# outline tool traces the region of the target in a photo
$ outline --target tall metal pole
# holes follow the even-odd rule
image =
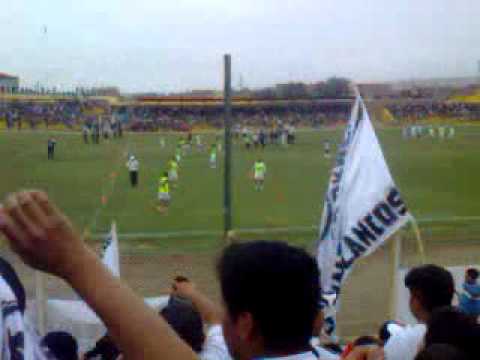
[[[227,54],[224,57],[224,110],[225,142],[224,169],[224,234],[226,238],[232,228],[232,201],[231,180],[232,182],[231,173],[231,124],[232,120],[231,99],[231,55]]]

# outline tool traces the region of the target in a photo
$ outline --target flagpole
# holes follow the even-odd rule
[[[391,280],[393,281],[389,282],[392,284],[390,292],[390,303],[389,316],[391,320],[396,319],[398,303],[398,270],[401,265],[401,258],[402,248],[401,244],[402,238],[400,234],[396,234],[391,242]]]
[[[411,216],[410,221],[412,225],[413,229],[416,239],[418,249],[420,256],[420,260],[423,265],[427,262],[424,244],[418,224],[413,216]]]

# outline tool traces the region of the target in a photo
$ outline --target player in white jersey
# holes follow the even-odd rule
[[[440,126],[438,130],[439,133],[439,137],[442,141],[445,137],[445,128],[444,126]]]
[[[452,126],[450,126],[448,134],[448,138],[451,139],[455,137],[455,128]]]

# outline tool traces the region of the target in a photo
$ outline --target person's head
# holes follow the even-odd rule
[[[465,276],[466,282],[473,284],[476,283],[479,277],[480,273],[477,269],[473,268],[467,268]]]
[[[471,360],[465,353],[458,349],[450,345],[446,344],[434,344],[420,351],[415,358],[415,360]]]
[[[440,343],[449,344],[456,347],[469,354],[474,354],[478,347],[478,342],[480,339],[480,325],[477,324],[475,319],[456,308],[452,307],[444,307],[436,310],[432,313],[427,324],[427,332],[425,336],[425,346],[428,347],[431,345]]]
[[[54,356],[58,360],[78,360],[78,346],[77,342],[73,336],[66,332],[60,332],[50,332],[43,338],[41,342],[41,346]]]
[[[231,245],[225,249],[217,264],[217,270],[220,282],[223,300],[226,309],[223,325],[224,334],[231,356],[236,359],[244,359],[267,355],[287,355],[307,349],[311,338],[315,319],[317,315],[320,292],[319,279],[319,271],[315,260],[303,250],[278,241],[254,241],[252,242]]]
[[[165,171],[163,174],[163,176],[168,178],[168,171]]]
[[[17,300],[19,310],[23,313],[25,312],[26,304],[26,296],[25,289],[16,272],[10,263],[0,257],[0,275],[5,281],[9,286]]]
[[[201,316],[198,311],[194,308],[192,303],[188,300],[177,296],[171,296],[167,306],[159,313],[165,319],[181,339],[187,343],[195,352],[199,353],[202,349],[205,338],[203,330],[203,324]]]
[[[421,322],[427,322],[430,315],[435,309],[442,307],[451,305],[455,289],[453,277],[449,271],[436,265],[429,264],[414,268],[409,272],[405,278],[405,286],[410,290],[410,309],[413,315]]]

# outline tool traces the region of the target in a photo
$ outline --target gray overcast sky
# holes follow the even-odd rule
[[[184,0],[165,1],[144,0],[0,0],[1,7],[0,20],[0,71],[18,74],[28,86],[38,81],[52,85],[117,85],[126,91],[170,91],[197,88],[222,88],[222,53],[231,52],[234,66],[234,85],[238,84],[241,73],[246,86],[255,87],[292,80],[310,81],[321,80],[333,75],[347,76],[359,81],[375,81],[421,77],[471,76],[477,74],[477,61],[480,57],[480,1],[476,0]],[[48,27],[46,36],[41,29]]]

